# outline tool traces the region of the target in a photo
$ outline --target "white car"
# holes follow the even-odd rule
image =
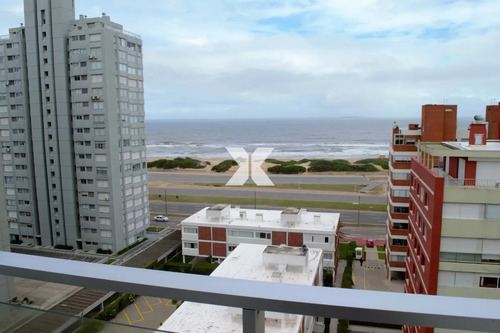
[[[166,216],[160,215],[158,215],[154,217],[154,221],[162,222],[166,222],[168,221],[168,217]]]

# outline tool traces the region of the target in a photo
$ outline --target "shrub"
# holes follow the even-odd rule
[[[113,252],[113,251],[109,249],[103,250],[105,249],[98,248],[96,251],[96,253],[103,254],[112,254]]]
[[[104,310],[98,314],[97,313],[96,319],[108,321],[116,317],[116,315],[126,307],[134,302],[136,295],[130,294],[121,294],[117,299],[107,306],[106,306]]]
[[[232,166],[235,166],[239,164],[236,161],[232,160],[225,160],[220,163],[216,165],[211,168],[211,171],[218,172],[225,172],[229,170]]]
[[[186,169],[198,169],[205,168],[206,164],[205,163],[195,159],[193,159],[189,157],[183,158],[179,157],[174,159],[174,160],[178,165],[179,168]]]
[[[325,160],[314,160],[312,161],[311,162],[308,171],[313,172],[319,172],[334,171],[332,166],[331,161]]]
[[[335,160],[315,160],[311,161],[309,168],[310,173],[311,172],[341,171],[344,172],[348,171],[361,172],[373,172],[378,170],[374,165],[370,164],[350,164],[350,162],[346,160],[340,159]]]
[[[283,164],[281,165],[277,165],[270,167],[267,169],[270,173],[279,174],[298,174],[306,172],[306,168],[302,166],[293,164]]]
[[[164,169],[173,169],[178,167],[178,166],[177,162],[173,160],[163,159],[160,159],[150,162],[147,163],[147,167],[150,168],[154,167]]]
[[[215,263],[204,262],[200,262],[198,263],[197,263],[192,267],[191,272],[194,274],[205,275],[209,275],[217,268],[219,264]]]
[[[180,262],[172,261],[168,261],[164,266],[164,270],[165,270],[173,272],[178,272],[187,273],[191,271],[192,266],[189,264]]]
[[[373,159],[365,159],[356,161],[355,164],[373,164],[381,166],[383,169],[387,170],[389,167],[387,158],[377,158]]]
[[[281,164],[284,162],[276,159],[272,159],[272,158],[270,159],[265,159],[266,164],[267,163],[276,164]]]
[[[11,240],[10,243],[13,244],[22,244],[23,243],[22,240],[18,239],[19,240]]]
[[[60,244],[58,244],[53,247],[56,249],[71,250],[73,250],[73,246],[66,245]]]
[[[76,333],[88,333],[101,332],[104,327],[104,323],[96,321],[91,320],[93,321],[88,320],[81,326],[76,330]]]
[[[340,319],[338,320],[337,333],[348,333],[349,321],[344,319]]]
[[[142,243],[146,241],[149,238],[144,238],[140,240],[119,251],[118,250],[117,255],[120,255],[132,249]]]
[[[143,267],[146,269],[155,269],[155,267],[157,263],[157,259],[154,260]]]
[[[333,271],[326,269],[324,269],[323,272],[323,286],[328,287],[333,287]]]

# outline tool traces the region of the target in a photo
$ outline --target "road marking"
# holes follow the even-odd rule
[[[136,320],[132,322],[136,323],[134,322],[144,321],[144,317],[143,317],[141,312],[138,307],[136,303],[134,303],[134,305],[141,318],[140,320]]]
[[[162,300],[158,297],[155,298],[159,301],[156,303],[150,305],[154,306],[157,305],[162,304]]]
[[[149,313],[154,311],[152,307],[145,296],[143,296],[144,299],[147,305],[149,306],[150,310],[143,312],[144,313]]]
[[[132,323],[128,315],[126,310],[123,310],[124,313],[129,323],[129,325],[132,325]]]

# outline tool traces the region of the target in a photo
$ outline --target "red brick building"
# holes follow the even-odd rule
[[[405,293],[496,299],[500,300],[500,171],[500,141],[487,139],[488,126],[496,126],[500,118],[498,113],[496,122],[486,123],[483,118],[476,116],[474,122],[470,124],[468,141],[428,142],[420,143],[417,155],[411,162],[411,179],[408,224],[408,249],[406,261]],[[440,329],[408,326],[404,326],[404,332],[440,332]]]
[[[388,215],[387,225],[386,254],[387,279],[391,279],[398,276],[404,277],[407,246],[409,201],[410,189],[410,178],[411,158],[417,156],[417,143],[422,142],[454,141],[456,136],[456,125],[457,105],[422,105],[421,126],[417,124],[409,124],[407,128],[401,128],[395,124],[393,128],[391,146],[389,153]]]

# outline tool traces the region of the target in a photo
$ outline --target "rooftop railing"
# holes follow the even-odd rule
[[[150,270],[65,260],[4,252],[0,252],[0,274],[99,289],[150,296],[241,308],[243,313],[242,320],[243,332],[264,332],[264,311],[270,311],[333,318],[340,318],[370,322],[479,331],[497,331],[500,326],[500,300],[419,295],[385,292],[308,286],[234,279]]]

